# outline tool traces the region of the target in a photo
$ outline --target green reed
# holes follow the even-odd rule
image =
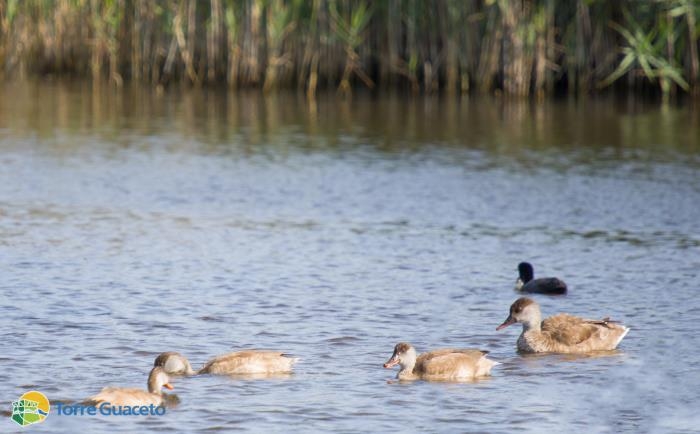
[[[299,88],[312,97],[318,87],[338,89],[347,95],[359,87],[390,87],[427,92],[499,91],[509,95],[541,95],[561,91],[588,93],[611,87],[660,93],[666,96],[679,92],[699,93],[700,69],[698,57],[700,0],[359,0],[51,0],[0,0],[0,74],[4,77],[42,76],[49,74],[106,79],[118,86],[127,80],[163,87],[174,83],[225,84],[232,88],[260,87],[269,92],[279,88]]]

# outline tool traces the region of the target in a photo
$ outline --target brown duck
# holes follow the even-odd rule
[[[593,351],[610,350],[615,349],[630,329],[607,318],[600,320],[590,320],[566,314],[560,314],[541,320],[541,312],[538,304],[530,298],[522,297],[517,300],[511,305],[509,317],[496,330],[500,330],[512,324],[523,323],[523,330],[517,341],[517,347],[519,351],[527,353],[539,353],[543,352],[562,353],[585,353]]]

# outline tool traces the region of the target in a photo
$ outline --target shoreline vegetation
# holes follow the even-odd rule
[[[159,89],[175,84],[224,85],[232,89],[259,88],[266,92],[297,88],[312,99],[319,89],[334,89],[347,96],[357,89],[398,89],[416,93],[494,93],[517,96],[578,95],[604,92],[612,88],[636,94],[660,95],[665,99],[676,94],[700,95],[699,47],[700,37],[700,0],[575,0],[564,2],[553,0],[377,0],[324,1],[320,0],[172,0],[156,2],[145,0],[0,0],[0,79],[60,76],[106,80],[119,88],[126,82],[149,84]]]

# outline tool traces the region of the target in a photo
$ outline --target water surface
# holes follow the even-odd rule
[[[53,400],[78,401],[108,385],[143,386],[154,357],[161,351],[180,350],[197,366],[213,355],[244,348],[281,349],[303,358],[293,376],[261,380],[204,376],[173,381],[181,403],[164,417],[136,419],[50,417],[33,432],[249,431],[262,432],[316,431],[559,432],[697,432],[700,353],[698,283],[700,264],[700,113],[692,106],[658,107],[637,102],[611,100],[534,103],[491,100],[358,95],[345,103],[328,94],[311,106],[294,93],[265,99],[254,93],[172,90],[160,95],[145,89],[112,90],[83,84],[49,83],[4,85],[0,90],[0,255],[2,266],[0,323],[3,345],[0,396],[4,410],[26,390],[37,388]],[[520,356],[515,352],[516,328],[495,332],[517,295],[512,291],[518,261],[532,261],[537,275],[555,275],[566,280],[571,294],[556,298],[536,297],[546,315],[564,311],[590,317],[612,316],[632,328],[617,352],[602,357]],[[410,341],[420,350],[449,346],[479,347],[501,363],[490,378],[470,384],[389,382],[396,374],[381,367],[398,341]],[[3,432],[16,430],[8,418],[1,422]]]

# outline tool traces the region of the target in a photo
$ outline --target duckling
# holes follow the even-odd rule
[[[431,380],[450,380],[454,381],[467,380],[490,375],[491,368],[499,363],[486,358],[487,351],[475,349],[441,349],[428,352],[417,355],[415,348],[409,343],[400,343],[395,346],[392,357],[384,364],[384,368],[390,368],[398,364],[401,368],[396,378],[400,380],[414,380],[418,379]]]
[[[91,405],[100,406],[104,404],[110,404],[114,406],[147,406],[152,404],[156,406],[164,404],[164,395],[161,390],[164,387],[172,391],[173,387],[169,382],[170,380],[166,372],[160,367],[155,367],[150,371],[147,384],[148,388],[147,392],[141,389],[133,388],[105,387],[97,394],[86,399],[86,404]]]
[[[275,351],[245,350],[218,356],[206,363],[199,373],[230,375],[253,374],[267,374],[290,373],[294,364],[300,359],[291,357],[281,352]]]

